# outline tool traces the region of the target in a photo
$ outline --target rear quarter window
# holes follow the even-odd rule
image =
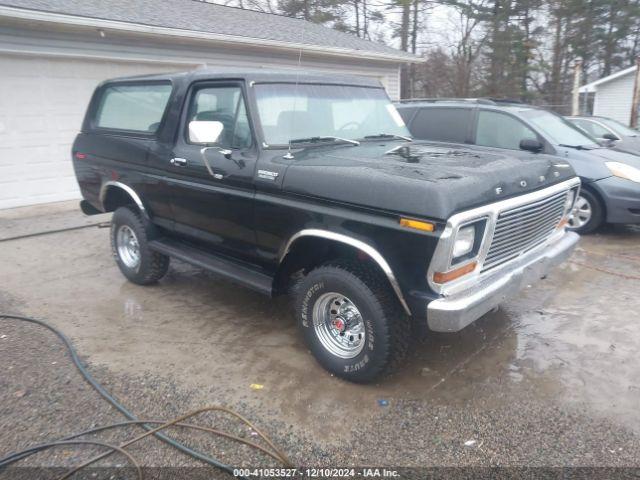
[[[411,123],[410,130],[413,136],[418,139],[458,143],[466,143],[470,132],[472,111],[467,108],[429,108],[420,109]]]
[[[102,129],[118,130],[151,134],[157,131],[164,115],[171,94],[172,88],[171,83],[154,83],[152,84],[115,84],[104,87],[101,96],[95,115],[93,124],[95,128]]]

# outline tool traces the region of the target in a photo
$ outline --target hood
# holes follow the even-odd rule
[[[443,220],[457,212],[543,188],[575,176],[574,172],[568,163],[556,157],[539,154],[522,155],[517,158],[501,153],[432,144],[425,142],[402,143],[392,142],[381,143],[373,142],[354,146],[339,146],[310,148],[296,153],[295,159],[287,169],[283,181],[283,189],[290,192],[399,213]]]
[[[623,150],[616,147],[602,147],[582,149],[578,149],[563,147],[557,147],[559,156],[566,159],[574,169],[577,175],[588,181],[593,181],[609,177],[612,175],[609,169],[606,167],[605,162],[610,161],[614,161],[627,164],[636,168],[640,169],[640,156]]]

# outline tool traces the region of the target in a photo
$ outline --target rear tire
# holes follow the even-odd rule
[[[588,190],[583,188],[580,193],[577,199],[568,224],[568,229],[580,234],[586,234],[592,232],[601,226],[604,220],[604,209],[600,200],[597,196]]]
[[[112,252],[118,266],[125,277],[132,282],[141,285],[147,285],[155,283],[167,273],[170,261],[169,257],[149,249],[148,241],[155,235],[154,227],[142,218],[139,212],[129,207],[120,207],[113,214],[111,224],[111,240]]]
[[[298,324],[307,344],[317,361],[326,369],[337,376],[349,381],[361,383],[370,382],[380,376],[391,372],[404,360],[410,347],[411,325],[409,318],[399,304],[385,277],[375,268],[365,263],[344,261],[324,265],[313,270],[301,281],[296,293],[295,305]]]

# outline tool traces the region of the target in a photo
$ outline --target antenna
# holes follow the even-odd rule
[[[304,42],[305,31],[306,23],[302,27],[300,47],[298,54],[298,59],[296,71],[296,77],[294,93],[293,109],[291,117],[290,128],[290,138],[293,134],[294,124],[294,120],[297,103],[298,88],[299,82],[299,78],[301,67],[302,49]],[[291,137],[289,140],[287,153],[282,158],[289,159],[294,159],[294,156],[291,151],[292,150]],[[302,20],[305,22],[308,20]]]

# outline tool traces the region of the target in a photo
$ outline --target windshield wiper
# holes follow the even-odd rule
[[[373,139],[390,138],[394,138],[403,140],[408,141],[412,141],[414,140],[410,137],[405,136],[396,134],[384,133],[379,133],[381,134],[369,135],[368,135],[363,138],[368,139]]]
[[[348,143],[356,146],[360,145],[360,142],[353,140],[340,137],[330,136],[314,136],[316,137],[301,138],[297,139],[293,139],[288,142],[292,144],[297,143],[316,143],[325,142],[329,141],[338,142],[338,141]]]
[[[574,149],[583,150],[587,150],[589,149],[582,145],[575,145],[563,144],[559,144],[560,147],[572,148]]]

